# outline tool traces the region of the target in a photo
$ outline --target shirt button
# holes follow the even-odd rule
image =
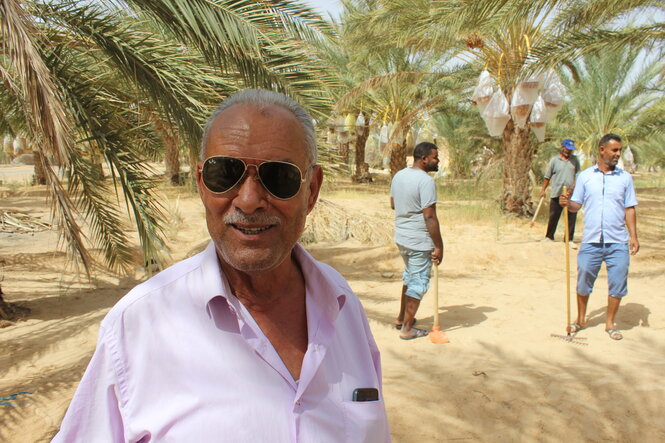
[[[301,405],[301,401],[299,400],[297,400],[296,403],[296,405],[300,406]]]

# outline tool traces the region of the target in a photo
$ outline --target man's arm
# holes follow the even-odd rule
[[[629,243],[631,255],[635,255],[639,250],[640,245],[637,237],[636,222],[636,208],[634,206],[626,208],[625,213],[625,218],[626,226],[628,230],[629,234]]]
[[[440,231],[440,228],[436,211],[436,204],[435,204],[423,209],[423,214],[427,230],[435,246],[432,256],[433,261],[438,265],[441,263],[443,256],[443,243]]]
[[[571,212],[577,212],[582,206],[582,204],[577,202],[584,202],[585,187],[583,182],[578,189],[578,181],[576,177],[573,185],[575,190],[574,194],[568,191],[568,189],[566,193],[562,193],[559,197],[559,203],[562,207],[566,207]],[[576,201],[572,200],[574,197]]]
[[[545,178],[543,181],[542,189],[540,195],[541,198],[546,196],[546,189],[548,186],[550,182],[550,180],[549,178]]]

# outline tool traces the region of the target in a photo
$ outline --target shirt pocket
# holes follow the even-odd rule
[[[625,196],[625,189],[610,188],[606,188],[605,199],[611,202],[620,203],[622,207],[624,202]]]
[[[367,401],[363,402],[345,401],[343,403],[345,426],[345,442],[370,442],[383,443],[391,440],[389,438],[387,419],[383,400],[377,401]]]

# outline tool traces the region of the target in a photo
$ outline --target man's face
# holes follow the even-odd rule
[[[438,157],[438,149],[432,149],[429,155],[423,158],[424,163],[426,172],[433,172],[438,171],[439,158]]]
[[[305,132],[296,117],[287,110],[277,106],[260,107],[256,105],[238,104],[227,109],[217,116],[210,129],[205,154],[206,158],[220,155],[241,158],[248,164],[245,178],[231,190],[223,194],[214,194],[204,186],[199,166],[197,176],[199,192],[206,211],[207,226],[220,260],[234,268],[244,272],[264,271],[274,269],[287,258],[303,231],[307,214],[312,210],[317,199],[323,177],[321,168],[317,166],[310,168],[310,161],[305,146]],[[256,167],[264,160],[282,161],[292,163],[299,167],[305,179],[297,195],[287,200],[277,199],[266,190],[258,179]]]
[[[622,145],[619,141],[611,140],[599,147],[600,161],[603,162],[608,168],[612,169],[616,166],[620,158],[622,150]]]
[[[569,157],[572,151],[568,150],[567,148],[562,146],[561,149],[561,155],[567,158]]]

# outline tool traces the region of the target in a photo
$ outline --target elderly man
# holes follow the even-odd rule
[[[572,195],[574,188],[576,177],[580,170],[580,165],[578,159],[573,153],[576,148],[572,139],[564,139],[561,143],[561,148],[559,154],[551,158],[544,176],[542,188],[540,195],[543,198],[546,194],[546,190],[551,181],[552,186],[550,196],[550,207],[548,225],[544,241],[553,241],[559,220],[563,209],[559,203],[559,197],[563,192],[563,188],[567,187],[568,196]],[[576,222],[576,212],[570,211],[568,215],[569,243],[573,249],[578,248],[573,242]]]
[[[630,256],[638,252],[640,245],[637,237],[636,220],[636,196],[631,175],[616,166],[620,158],[622,149],[621,138],[617,135],[609,133],[603,136],[599,143],[598,164],[580,172],[572,198],[562,193],[559,203],[575,213],[584,205],[584,230],[582,244],[578,253],[577,303],[578,313],[576,321],[567,327],[570,333],[574,333],[586,327],[586,311],[589,297],[603,261],[606,263],[608,282],[608,302],[605,329],[611,339],[619,340],[624,337],[615,324],[615,319],[621,300],[627,293],[627,281]]]
[[[244,90],[228,98],[214,113],[205,128],[197,177],[211,242],[205,251],[175,265],[133,289],[109,313],[101,325],[97,348],[54,441],[62,442],[105,441],[245,442],[390,441],[381,387],[380,356],[361,305],[343,278],[329,266],[315,261],[297,242],[304,229],[306,217],[316,203],[323,178],[322,168],[316,164],[316,142],[311,116],[287,96],[264,90]]]

